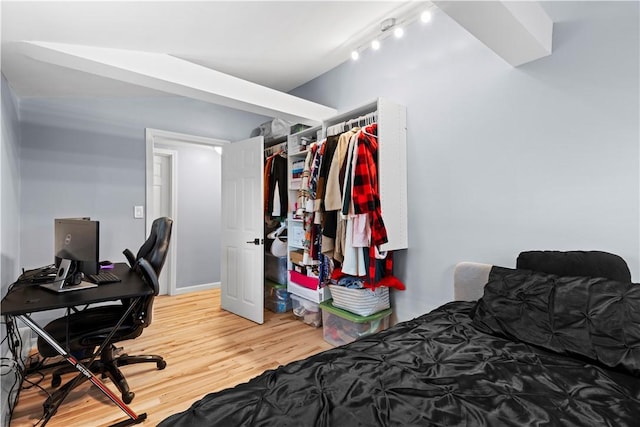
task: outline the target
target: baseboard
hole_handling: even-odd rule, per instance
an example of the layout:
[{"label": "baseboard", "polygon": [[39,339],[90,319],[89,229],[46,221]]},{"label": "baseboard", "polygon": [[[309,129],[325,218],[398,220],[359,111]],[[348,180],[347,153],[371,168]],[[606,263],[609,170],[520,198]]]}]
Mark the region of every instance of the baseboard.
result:
[{"label": "baseboard", "polygon": [[210,283],[183,287],[176,288],[173,295],[179,295],[194,292],[212,289],[221,288],[221,282],[214,282]]}]

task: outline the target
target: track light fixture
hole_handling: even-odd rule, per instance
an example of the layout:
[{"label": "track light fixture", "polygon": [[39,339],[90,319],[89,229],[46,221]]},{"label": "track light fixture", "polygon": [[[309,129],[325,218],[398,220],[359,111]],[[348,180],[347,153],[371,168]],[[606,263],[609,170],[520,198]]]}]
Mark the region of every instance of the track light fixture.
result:
[{"label": "track light fixture", "polygon": [[380,25],[380,31],[384,33],[385,32],[392,28],[396,25],[396,19],[394,18],[390,18],[383,20]]},{"label": "track light fixture", "polygon": [[411,22],[419,18],[421,22],[426,23],[430,22],[432,18],[432,14],[431,9],[436,6],[432,6],[423,10],[419,14],[413,11],[413,16],[408,16],[405,14],[402,18],[398,19],[394,17],[385,19],[379,23],[379,33],[370,38],[370,42],[359,46],[351,52],[351,56],[352,60],[357,61],[360,57],[360,53],[368,47],[375,51],[379,50],[384,39],[393,34],[396,39],[401,39],[404,35],[404,27]]}]

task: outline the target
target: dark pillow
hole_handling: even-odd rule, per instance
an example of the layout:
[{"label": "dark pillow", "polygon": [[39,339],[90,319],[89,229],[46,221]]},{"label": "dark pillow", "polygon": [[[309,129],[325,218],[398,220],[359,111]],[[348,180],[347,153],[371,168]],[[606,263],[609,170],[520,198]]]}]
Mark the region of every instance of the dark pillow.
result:
[{"label": "dark pillow", "polygon": [[631,273],[624,259],[617,255],[600,251],[526,251],[520,253],[517,259],[516,268],[521,269],[533,270],[561,276],[576,276],[603,277],[618,281],[631,282]]},{"label": "dark pillow", "polygon": [[516,270],[493,266],[482,297],[478,302],[472,325],[485,332],[503,336],[547,349],[558,353],[586,358],[612,368],[616,368],[640,377],[640,285],[601,278],[560,276],[526,270]]}]

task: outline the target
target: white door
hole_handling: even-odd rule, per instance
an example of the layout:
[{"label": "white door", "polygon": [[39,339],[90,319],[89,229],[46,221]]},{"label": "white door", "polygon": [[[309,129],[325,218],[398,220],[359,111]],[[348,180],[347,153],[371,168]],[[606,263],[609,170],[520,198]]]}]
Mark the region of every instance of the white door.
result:
[{"label": "white door", "polygon": [[[153,219],[160,217],[173,217],[171,208],[172,206],[174,194],[172,194],[172,183],[175,178],[172,166],[175,162],[176,152],[171,150],[155,149],[153,160],[153,203],[151,215]],[[164,295],[170,293],[170,279],[172,276],[172,262],[166,262],[159,277],[159,294]],[[167,260],[170,260],[172,255],[172,247],[170,244]]]},{"label": "white door", "polygon": [[222,229],[221,304],[222,308],[258,323],[263,324],[264,296],[264,261],[263,170],[263,137],[262,136],[225,145],[223,149],[222,162]]}]

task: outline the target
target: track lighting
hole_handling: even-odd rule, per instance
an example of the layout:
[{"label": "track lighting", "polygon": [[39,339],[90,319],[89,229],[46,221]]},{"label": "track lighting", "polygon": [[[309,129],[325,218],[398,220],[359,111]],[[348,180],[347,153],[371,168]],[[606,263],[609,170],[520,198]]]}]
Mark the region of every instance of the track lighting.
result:
[{"label": "track lighting", "polygon": [[396,19],[394,18],[390,18],[383,20],[380,25],[380,31],[384,33],[385,32],[392,28],[396,25]]},{"label": "track lighting", "polygon": [[[400,40],[404,35],[404,27],[415,20],[420,19],[421,22],[426,23],[432,21],[432,10],[435,6],[420,10],[417,8],[413,7],[411,14],[405,13],[399,17],[387,18],[380,22],[379,29],[371,38],[366,37],[360,38],[360,45],[351,52],[351,57],[354,61],[358,60],[360,56],[360,52],[366,50],[367,46],[374,50],[379,50],[383,41],[393,33],[394,37]],[[367,45],[366,39],[372,40]]]}]

